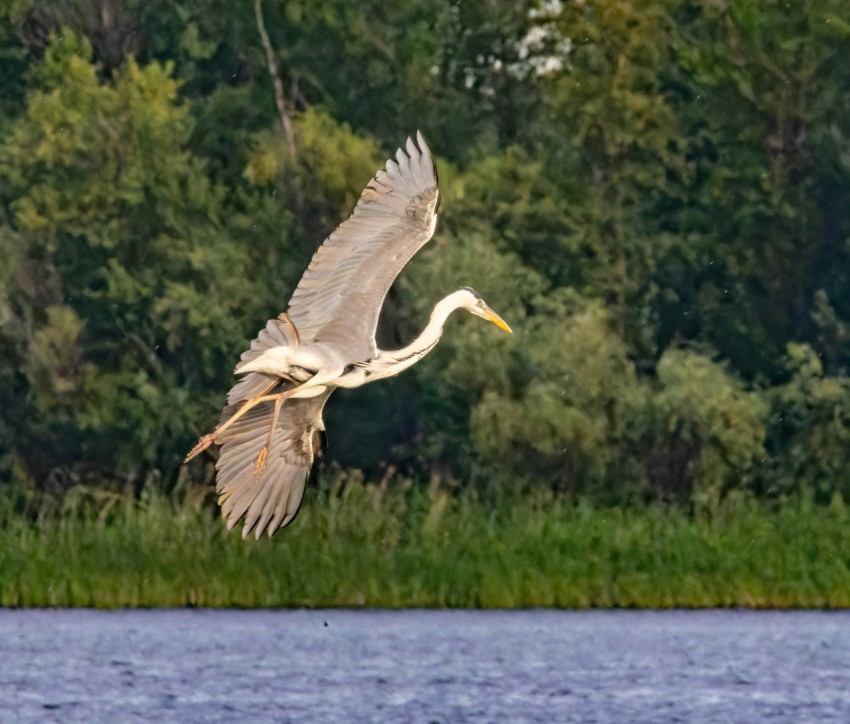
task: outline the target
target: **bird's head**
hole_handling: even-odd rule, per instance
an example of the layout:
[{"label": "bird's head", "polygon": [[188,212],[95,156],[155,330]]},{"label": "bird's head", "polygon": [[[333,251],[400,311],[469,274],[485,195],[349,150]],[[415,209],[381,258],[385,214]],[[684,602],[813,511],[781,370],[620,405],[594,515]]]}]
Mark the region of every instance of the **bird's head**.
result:
[{"label": "bird's head", "polygon": [[479,293],[470,287],[463,287],[455,293],[458,297],[458,306],[468,311],[472,314],[478,316],[491,322],[508,333],[513,333],[508,324],[488,306]]}]

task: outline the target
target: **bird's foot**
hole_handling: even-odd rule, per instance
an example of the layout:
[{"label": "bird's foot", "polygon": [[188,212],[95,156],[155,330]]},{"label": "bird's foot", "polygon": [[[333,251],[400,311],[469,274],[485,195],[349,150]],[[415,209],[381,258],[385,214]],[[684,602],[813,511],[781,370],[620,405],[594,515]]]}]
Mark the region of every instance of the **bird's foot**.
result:
[{"label": "bird's foot", "polygon": [[259,454],[255,463],[254,472],[255,480],[259,480],[265,467],[269,450],[268,444],[264,445]]},{"label": "bird's foot", "polygon": [[199,441],[186,456],[184,460],[185,464],[209,447],[214,443],[214,434],[207,434],[199,439]]}]

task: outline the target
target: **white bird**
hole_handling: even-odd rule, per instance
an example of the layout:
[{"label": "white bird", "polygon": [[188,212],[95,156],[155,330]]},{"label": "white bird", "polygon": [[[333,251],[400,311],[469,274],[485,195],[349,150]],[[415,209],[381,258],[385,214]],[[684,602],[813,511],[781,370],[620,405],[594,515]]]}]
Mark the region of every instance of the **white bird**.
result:
[{"label": "white bird", "polygon": [[393,280],[416,252],[432,237],[436,225],[439,194],[436,165],[420,132],[415,143],[410,139],[364,189],[353,213],[319,247],[290,300],[288,312],[270,320],[241,358],[234,372],[243,378],[231,389],[218,427],[203,437],[186,457],[187,462],[213,444],[222,446],[216,465],[218,501],[230,529],[244,516],[243,539],[253,530],[258,539],[265,530],[270,536],[293,520],[299,509],[314,457],[322,451],[324,426],[321,410],[336,387],[351,388],[398,374],[428,354],[440,340],[446,320],[456,309],[464,309],[511,333],[509,326],[469,287],[460,288],[437,303],[424,330],[409,346],[393,351],[379,350],[374,337],[381,308]]}]

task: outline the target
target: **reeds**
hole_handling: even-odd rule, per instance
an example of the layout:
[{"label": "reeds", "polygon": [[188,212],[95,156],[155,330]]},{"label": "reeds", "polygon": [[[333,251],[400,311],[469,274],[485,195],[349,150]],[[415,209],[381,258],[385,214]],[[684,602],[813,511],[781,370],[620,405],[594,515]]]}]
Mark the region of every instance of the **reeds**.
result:
[{"label": "reeds", "polygon": [[227,533],[210,503],[184,496],[179,502],[157,493],[59,513],[46,513],[33,521],[7,511],[0,534],[0,606],[171,607],[508,607],[847,607],[850,603],[850,529],[847,512],[839,499],[825,509],[800,500],[770,509],[749,500],[729,501],[712,514],[694,517],[674,509],[603,509],[550,496],[496,496],[491,499],[403,485],[383,489],[349,479],[311,497],[297,521],[273,540],[243,541],[236,531]]}]

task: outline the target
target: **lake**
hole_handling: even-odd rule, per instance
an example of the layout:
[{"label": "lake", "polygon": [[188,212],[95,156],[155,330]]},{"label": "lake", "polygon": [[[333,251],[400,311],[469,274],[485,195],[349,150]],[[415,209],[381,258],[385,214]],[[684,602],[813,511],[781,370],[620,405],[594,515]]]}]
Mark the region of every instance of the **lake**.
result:
[{"label": "lake", "polygon": [[713,611],[459,611],[308,610],[285,611],[177,610],[1,610],[0,615],[0,721],[25,721],[340,722],[553,722],[803,722],[850,721],[850,613]]}]

